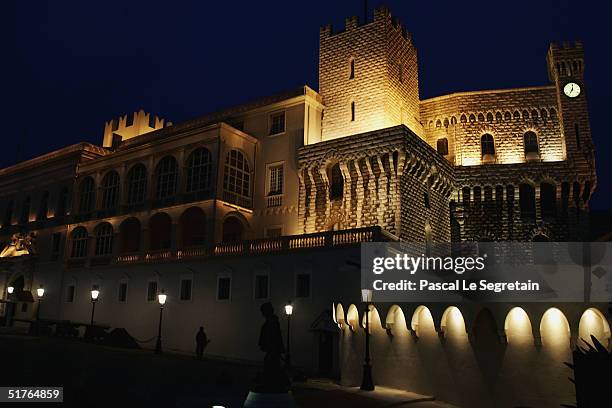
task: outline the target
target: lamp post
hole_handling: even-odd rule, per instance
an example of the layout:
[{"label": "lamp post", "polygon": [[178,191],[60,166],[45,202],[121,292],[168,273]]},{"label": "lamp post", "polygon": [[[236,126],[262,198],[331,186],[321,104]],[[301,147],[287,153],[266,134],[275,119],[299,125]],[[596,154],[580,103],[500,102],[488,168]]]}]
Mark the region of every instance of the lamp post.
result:
[{"label": "lamp post", "polygon": [[38,305],[36,315],[37,326],[38,326],[38,322],[40,318],[40,315],[41,301],[44,296],[45,290],[42,284],[40,286],[37,290],[38,301]]},{"label": "lamp post", "polygon": [[362,300],[365,305],[365,316],[366,320],[365,329],[365,356],[363,368],[363,372],[362,383],[360,389],[362,390],[371,391],[375,389],[372,377],[372,369],[370,361],[370,353],[369,344],[370,340],[369,325],[369,312],[370,304],[372,300],[372,289],[362,289],[361,292],[362,296]]},{"label": "lamp post", "polygon": [[293,307],[291,302],[290,300],[286,306],[285,304],[285,313],[287,317],[287,339],[285,364],[288,369],[291,369],[290,345],[290,326],[291,318],[293,311]]},{"label": "lamp post", "polygon": [[5,326],[9,326],[8,327],[12,326],[12,319],[14,312],[14,302],[11,295],[14,293],[14,289],[16,289],[11,285],[10,284],[7,288],[7,303],[5,315]]},{"label": "lamp post", "polygon": [[156,343],[155,354],[161,354],[162,352],[161,334],[162,332],[162,320],[164,304],[165,304],[167,297],[164,290],[162,289],[160,293],[158,295],[158,301],[160,305],[159,321],[157,341]]},{"label": "lamp post", "polygon": [[92,286],[91,295],[91,299],[92,307],[91,316],[90,327],[93,331],[94,321],[95,307],[100,293],[99,289],[97,285]]}]

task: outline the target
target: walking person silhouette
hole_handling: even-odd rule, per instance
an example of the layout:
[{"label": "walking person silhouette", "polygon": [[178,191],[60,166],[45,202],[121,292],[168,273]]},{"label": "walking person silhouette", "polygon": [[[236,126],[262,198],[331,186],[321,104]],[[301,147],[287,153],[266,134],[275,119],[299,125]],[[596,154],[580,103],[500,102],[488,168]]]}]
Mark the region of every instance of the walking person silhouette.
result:
[{"label": "walking person silhouette", "polygon": [[209,342],[209,341],[202,325],[196,335],[196,351],[197,359],[200,360],[202,359],[204,350]]}]

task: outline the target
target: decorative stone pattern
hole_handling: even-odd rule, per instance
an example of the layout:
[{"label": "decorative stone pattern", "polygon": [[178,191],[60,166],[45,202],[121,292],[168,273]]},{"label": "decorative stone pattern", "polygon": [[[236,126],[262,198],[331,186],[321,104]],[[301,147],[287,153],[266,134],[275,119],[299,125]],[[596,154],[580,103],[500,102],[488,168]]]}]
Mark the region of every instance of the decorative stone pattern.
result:
[{"label": "decorative stone pattern", "polygon": [[[401,125],[386,129],[338,139],[304,147],[298,150],[300,178],[300,202],[305,204],[298,209],[299,224],[303,233],[318,232],[330,229],[346,229],[378,225],[402,239],[417,242],[426,242],[426,230],[431,230],[431,240],[442,242],[450,241],[449,199],[454,185],[452,166],[405,126]],[[331,166],[340,165],[344,181],[342,197],[336,200],[329,200],[330,183],[329,176]]]}]

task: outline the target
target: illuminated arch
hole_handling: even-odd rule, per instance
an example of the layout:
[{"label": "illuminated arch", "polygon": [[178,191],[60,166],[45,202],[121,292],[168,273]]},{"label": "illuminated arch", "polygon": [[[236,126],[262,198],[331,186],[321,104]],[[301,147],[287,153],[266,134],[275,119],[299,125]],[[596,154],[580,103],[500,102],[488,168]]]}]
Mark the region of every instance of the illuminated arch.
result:
[{"label": "illuminated arch", "polygon": [[415,310],[412,317],[411,322],[411,330],[418,336],[420,336],[419,328],[422,328],[425,323],[430,322],[432,327],[434,327],[433,317],[430,311],[427,307],[423,305],[419,305]]},{"label": "illuminated arch", "polygon": [[518,342],[524,342],[526,338],[531,342],[533,338],[532,326],[529,317],[524,309],[520,307],[513,307],[506,316],[504,324],[504,332],[509,343]]},{"label": "illuminated arch", "polygon": [[338,324],[338,326],[342,329],[345,322],[345,317],[344,310],[342,304],[338,303],[333,309],[334,313],[334,322]]},{"label": "illuminated arch", "polygon": [[450,334],[460,334],[464,335],[467,334],[464,317],[459,308],[455,306],[448,306],[444,312],[441,319],[441,330],[445,335]]},{"label": "illuminated arch", "polygon": [[[593,344],[590,337],[592,335],[597,338],[598,341],[606,347],[608,347],[608,343],[610,338],[610,327],[605,317],[598,309],[591,307],[584,311],[580,319],[578,333],[578,338],[588,342],[589,344]],[[580,341],[578,345],[583,344]]]},{"label": "illuminated arch", "polygon": [[[382,328],[381,318],[377,309],[374,305],[370,304],[369,307],[369,317],[368,315],[369,322],[370,332],[372,332],[373,328]],[[364,312],[361,319],[361,327],[365,329],[366,323],[366,313]]]},{"label": "illuminated arch", "polygon": [[351,330],[352,331],[353,331],[357,328],[359,320],[359,313],[357,307],[353,304],[351,304],[348,309],[347,313],[346,314],[346,322]]},{"label": "illuminated arch", "polygon": [[408,329],[404,313],[400,306],[394,304],[390,307],[385,320],[385,328],[388,330],[394,330],[397,332],[404,330],[408,331]]},{"label": "illuminated arch", "polygon": [[569,346],[570,342],[570,325],[564,313],[557,308],[551,307],[543,314],[540,323],[540,334],[543,347],[558,345],[565,345]]}]

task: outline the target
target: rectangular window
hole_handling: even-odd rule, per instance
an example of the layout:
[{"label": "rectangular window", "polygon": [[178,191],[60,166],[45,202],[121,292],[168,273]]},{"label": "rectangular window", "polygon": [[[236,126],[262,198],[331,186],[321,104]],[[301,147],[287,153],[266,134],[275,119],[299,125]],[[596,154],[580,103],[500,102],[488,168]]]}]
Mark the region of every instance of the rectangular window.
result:
[{"label": "rectangular window", "polygon": [[231,277],[227,276],[222,277],[218,277],[217,282],[217,300],[229,300],[231,292]]},{"label": "rectangular window", "polygon": [[273,135],[280,134],[285,132],[285,112],[279,112],[281,113],[272,114],[270,118],[270,130],[269,135]]},{"label": "rectangular window", "polygon": [[118,301],[121,302],[126,302],[127,300],[127,296],[128,286],[127,282],[122,282],[119,284],[118,297]]},{"label": "rectangular window", "polygon": [[269,184],[268,189],[269,189],[268,194],[269,196],[274,195],[278,195],[283,194],[283,183],[284,173],[283,164],[278,164],[280,165],[276,165],[268,167],[268,180]]},{"label": "rectangular window", "polygon": [[351,102],[351,121],[355,121],[355,102]]},{"label": "rectangular window", "polygon": [[192,296],[192,280],[190,279],[182,279],[180,285],[180,300],[185,301],[191,300]]},{"label": "rectangular window", "polygon": [[156,301],[157,295],[157,291],[158,285],[157,281],[149,281],[147,287],[147,301]]},{"label": "rectangular window", "polygon": [[354,79],[355,75],[355,63],[354,59],[351,59],[349,65],[349,79]]},{"label": "rectangular window", "polygon": [[69,285],[66,289],[66,302],[68,303],[72,303],[74,302],[75,294],[75,286],[73,285]]},{"label": "rectangular window", "polygon": [[298,298],[306,298],[310,297],[311,283],[310,279],[312,278],[310,274],[301,273],[296,275],[296,279],[295,296]]},{"label": "rectangular window", "polygon": [[254,283],[254,299],[267,299],[269,296],[269,279],[268,275],[256,275]]}]

